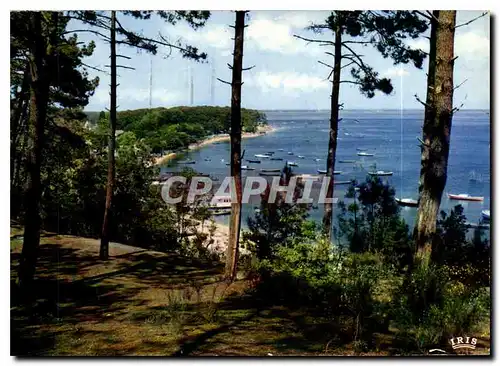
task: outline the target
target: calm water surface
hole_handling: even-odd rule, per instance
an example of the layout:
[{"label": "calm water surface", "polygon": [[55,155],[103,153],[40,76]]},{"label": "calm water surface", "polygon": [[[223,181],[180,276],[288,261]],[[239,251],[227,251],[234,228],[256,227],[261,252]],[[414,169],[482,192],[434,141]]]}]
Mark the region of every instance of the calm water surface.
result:
[{"label": "calm water surface", "polygon": [[[417,139],[422,135],[421,130],[424,114],[421,110],[405,110],[402,114],[397,110],[383,111],[351,110],[341,112],[341,118],[335,170],[341,170],[343,174],[334,176],[336,180],[356,179],[363,182],[367,172],[374,169],[392,171],[394,175],[383,178],[396,188],[396,196],[417,198],[420,163],[420,150]],[[480,218],[481,210],[490,208],[490,120],[489,111],[479,110],[462,110],[454,116],[453,122],[447,182],[440,209],[448,211],[459,202],[463,205],[468,221],[477,222]],[[261,168],[282,168],[287,160],[294,160],[299,166],[293,168],[295,173],[317,174],[317,169],[325,169],[328,140],[329,111],[266,111],[269,124],[276,128],[274,132],[264,136],[243,140],[242,147],[245,151],[245,159],[256,159],[254,155],[274,151],[274,157],[284,157],[284,161],[273,161],[262,159],[262,164],[242,163],[254,167],[256,171],[243,171],[244,176],[257,175]],[[230,143],[218,143],[187,154],[180,159],[196,160],[196,164],[188,165],[198,171],[222,179],[229,174],[229,166],[225,165],[229,159]],[[448,199],[447,193],[467,193],[471,195],[484,196],[484,202],[453,201]],[[254,214],[254,208],[260,204],[256,197],[251,203],[244,205],[242,222],[245,227],[247,217]],[[417,208],[402,208],[401,212],[406,221],[412,226]],[[317,209],[311,210],[310,215],[313,220],[321,220],[323,208],[321,204]],[[342,199],[348,187],[336,185],[334,196]],[[175,161],[166,166],[162,167],[162,171],[177,171],[181,168]],[[372,157],[357,157],[358,147],[376,155]],[[355,164],[340,164],[338,160],[356,160]],[[228,223],[228,217],[217,217],[218,221]],[[293,152],[293,157],[287,152]],[[303,154],[303,159],[297,158]],[[321,159],[318,163],[315,159]]]}]

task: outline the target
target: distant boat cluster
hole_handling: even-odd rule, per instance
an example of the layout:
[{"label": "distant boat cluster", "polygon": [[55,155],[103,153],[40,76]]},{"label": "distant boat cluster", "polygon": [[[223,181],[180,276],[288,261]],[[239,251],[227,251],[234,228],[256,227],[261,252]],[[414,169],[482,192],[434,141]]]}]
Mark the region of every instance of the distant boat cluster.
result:
[{"label": "distant boat cluster", "polygon": [[[246,165],[241,166],[242,171],[253,171],[258,170],[259,175],[264,176],[280,176],[281,174],[283,163],[277,163],[281,166],[269,167],[268,163],[259,169],[256,164],[262,165],[263,160],[280,162],[284,162],[286,166],[293,167],[299,167],[302,161],[312,160],[317,163],[325,160],[320,157],[301,155],[291,150],[280,148],[275,151],[268,151],[256,153],[251,157],[245,159]],[[464,193],[456,194],[452,193],[447,194],[448,199],[452,200],[474,202],[483,202],[485,197],[479,196],[475,196]],[[419,201],[410,197],[399,197],[395,200],[400,206],[409,207],[418,207]],[[365,148],[356,147],[356,155],[361,158],[376,156],[375,152]],[[367,175],[381,177],[394,175],[393,171],[379,170],[374,169],[367,172]],[[489,178],[472,171],[469,175],[469,181],[474,182],[480,182]],[[336,160],[337,164],[356,164],[359,160],[351,159]],[[482,221],[488,221],[490,217],[490,210],[483,210],[481,214]],[[316,178],[319,176],[312,174],[299,174],[298,177],[303,179],[312,178]],[[353,180],[341,180],[339,181],[333,181],[335,185],[351,184]],[[316,173],[322,175],[328,174],[327,169],[316,169]],[[226,208],[218,208],[214,214],[225,214]],[[187,160],[185,161],[180,161],[179,164],[195,164],[195,160]],[[344,174],[343,170],[335,170],[330,173],[336,175]],[[345,136],[357,137],[355,133],[345,132]],[[228,166],[231,164],[227,160],[221,159],[221,162]],[[212,160],[208,157],[203,159],[209,163]],[[469,227],[477,227],[473,223]],[[305,141],[310,143],[310,140]],[[297,158],[294,161],[293,157]]]}]

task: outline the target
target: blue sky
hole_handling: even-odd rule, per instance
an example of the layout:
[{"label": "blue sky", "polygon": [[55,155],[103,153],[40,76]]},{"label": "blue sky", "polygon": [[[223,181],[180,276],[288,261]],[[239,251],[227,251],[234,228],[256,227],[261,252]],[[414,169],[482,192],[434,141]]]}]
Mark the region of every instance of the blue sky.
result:
[{"label": "blue sky", "polygon": [[[200,64],[183,58],[177,53],[162,49],[154,56],[123,46],[119,46],[119,53],[131,57],[129,61],[121,58],[120,62],[137,70],[119,69],[118,105],[120,110],[149,107],[149,82],[151,62],[153,74],[152,107],[183,105],[190,105],[190,72],[194,81],[194,105],[230,105],[230,87],[215,80],[214,95],[211,95],[212,74],[221,79],[230,80],[231,74],[226,63],[232,63],[233,29],[227,26],[234,23],[234,13],[226,11],[214,11],[206,26],[196,31],[181,23],[172,26],[159,19],[140,21],[118,14],[123,25],[154,38],[159,32],[173,40],[180,39],[208,53],[208,62]],[[318,11],[251,11],[247,20],[248,26],[245,30],[244,67],[256,66],[243,74],[242,107],[261,109],[328,109],[331,85],[326,79],[329,70],[316,61],[331,63],[331,56],[325,55],[326,48],[294,38],[294,34],[310,37],[318,37],[303,29],[313,22],[322,22],[330,12]],[[465,82],[455,93],[454,104],[469,109],[488,109],[490,102],[490,19],[488,15],[456,30],[455,53],[458,57],[455,63],[454,77],[456,85]],[[341,100],[347,109],[399,109],[402,101],[404,108],[421,108],[414,95],[425,101],[425,90],[427,61],[420,71],[412,65],[396,66],[388,59],[383,59],[377,51],[370,47],[363,47],[361,52],[365,57],[365,61],[381,74],[393,79],[394,92],[389,96],[377,94],[372,100],[361,95],[354,85],[341,84]],[[99,75],[101,82],[86,110],[102,110],[109,105],[109,76],[89,69],[90,75]],[[93,56],[85,60],[87,64],[102,68],[109,63],[109,45],[88,34],[80,33],[79,38],[83,41],[94,39],[97,46]],[[457,24],[463,23],[479,15],[480,11],[458,11]],[[409,40],[412,46],[428,51],[428,39],[423,37],[416,40]],[[332,40],[332,34],[327,32],[320,37]],[[82,28],[76,24],[70,24],[68,29]]]}]

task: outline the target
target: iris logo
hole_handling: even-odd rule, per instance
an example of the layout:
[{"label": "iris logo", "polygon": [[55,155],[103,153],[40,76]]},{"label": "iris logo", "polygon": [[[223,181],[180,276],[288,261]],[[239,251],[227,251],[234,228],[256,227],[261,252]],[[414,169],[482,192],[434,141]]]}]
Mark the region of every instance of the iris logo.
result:
[{"label": "iris logo", "polygon": [[[472,350],[476,348],[477,340],[477,338],[473,337],[465,336],[461,336],[463,337],[454,337],[449,340],[449,341],[451,345],[454,350],[459,349],[472,349]],[[429,353],[435,354],[437,353],[446,354],[446,350],[439,349],[435,348],[437,349],[431,349],[430,348]]]},{"label": "iris logo", "polygon": [[465,337],[454,337],[450,339],[450,345],[451,343],[453,349],[459,349],[463,348],[474,349],[476,348],[477,339],[473,337],[472,338],[467,336]]}]

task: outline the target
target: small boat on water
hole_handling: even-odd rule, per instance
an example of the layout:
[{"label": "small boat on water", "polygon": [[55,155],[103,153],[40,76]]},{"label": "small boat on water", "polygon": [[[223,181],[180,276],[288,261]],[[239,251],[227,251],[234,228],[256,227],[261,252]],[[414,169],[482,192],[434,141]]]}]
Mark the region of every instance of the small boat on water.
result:
[{"label": "small boat on water", "polygon": [[270,160],[277,161],[281,161],[284,159],[282,158],[276,158],[272,157],[271,159],[270,157]]},{"label": "small boat on water", "polygon": [[317,179],[318,177],[318,176],[310,174],[302,174],[295,176],[299,179]]},{"label": "small boat on water", "polygon": [[271,156],[267,154],[255,154],[254,156],[258,158],[270,158]]},{"label": "small boat on water", "polygon": [[318,162],[322,159],[319,158],[316,158],[315,161]]},{"label": "small boat on water", "polygon": [[396,202],[400,205],[403,206],[414,207],[418,207],[418,200],[417,200],[410,198],[395,198]]},{"label": "small boat on water", "polygon": [[280,176],[280,172],[260,172],[259,175],[262,176]]},{"label": "small boat on water", "polygon": [[474,228],[474,229],[476,228],[489,230],[490,228],[490,227],[489,223],[483,224],[485,223],[481,224],[468,222],[465,222],[465,226],[470,229]]},{"label": "small boat on water", "polygon": [[306,157],[302,155],[298,155],[297,157],[301,159],[304,159]]},{"label": "small boat on water", "polygon": [[256,160],[246,159],[247,162],[252,163],[260,164],[261,162],[260,160]]},{"label": "small boat on water", "polygon": [[274,154],[274,151],[270,151],[265,154],[272,155]]},{"label": "small boat on water", "polygon": [[282,170],[280,169],[261,169],[261,172],[267,172],[265,173],[274,172],[279,172]]},{"label": "small boat on water", "polygon": [[490,220],[490,210],[482,210],[481,213],[481,217],[485,220]]},{"label": "small boat on water", "polygon": [[[327,170],[318,169],[317,172],[321,174],[327,174]],[[342,174],[342,171],[333,171],[334,176],[335,175]]]},{"label": "small boat on water", "polygon": [[361,151],[362,152],[358,152],[357,155],[360,156],[374,156],[374,154],[373,153],[369,153]]},{"label": "small boat on water", "polygon": [[153,181],[152,181],[151,185],[162,185],[166,183],[166,182],[155,180]]},{"label": "small boat on water", "polygon": [[180,164],[194,164],[197,162],[193,160],[189,161],[182,161],[178,163]]},{"label": "small boat on water", "polygon": [[391,171],[386,171],[378,170],[380,171],[368,172],[369,175],[374,176],[389,176],[393,175],[393,172]]},{"label": "small boat on water", "polygon": [[365,148],[356,148],[357,151],[364,151],[367,149]]},{"label": "small boat on water", "polygon": [[231,210],[230,208],[226,208],[224,209],[217,209],[212,211],[212,214],[215,216],[229,215],[231,214]]},{"label": "small boat on water", "polygon": [[211,201],[209,207],[209,209],[218,209],[231,208],[231,196],[214,196]]},{"label": "small boat on water", "polygon": [[281,152],[285,150],[281,148],[277,150],[280,151],[281,151]]},{"label": "small boat on water", "polygon": [[342,163],[354,163],[357,161],[353,160],[340,160],[337,162]]},{"label": "small boat on water", "polygon": [[348,180],[346,181],[334,181],[334,185],[345,185],[350,184],[353,182]]},{"label": "small boat on water", "polygon": [[468,194],[448,194],[449,199],[456,200],[475,201],[483,201],[484,199],[484,197],[476,196],[471,196]]},{"label": "small boat on water", "polygon": [[210,162],[212,160],[209,158],[205,158],[204,161]]},{"label": "small boat on water", "polygon": [[285,163],[289,166],[293,166],[297,167],[299,165],[293,161],[287,161],[287,163]]},{"label": "small boat on water", "polygon": [[242,165],[241,168],[241,170],[255,170],[255,168],[250,167],[246,165]]}]

